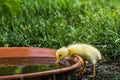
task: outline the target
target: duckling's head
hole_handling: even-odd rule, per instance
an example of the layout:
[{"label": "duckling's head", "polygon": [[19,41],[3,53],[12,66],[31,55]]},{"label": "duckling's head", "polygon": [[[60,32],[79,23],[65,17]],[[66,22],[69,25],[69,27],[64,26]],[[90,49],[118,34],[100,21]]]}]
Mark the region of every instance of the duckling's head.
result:
[{"label": "duckling's head", "polygon": [[67,56],[69,52],[67,48],[65,47],[61,47],[63,48],[58,49],[56,53],[57,62],[55,63],[58,63]]}]

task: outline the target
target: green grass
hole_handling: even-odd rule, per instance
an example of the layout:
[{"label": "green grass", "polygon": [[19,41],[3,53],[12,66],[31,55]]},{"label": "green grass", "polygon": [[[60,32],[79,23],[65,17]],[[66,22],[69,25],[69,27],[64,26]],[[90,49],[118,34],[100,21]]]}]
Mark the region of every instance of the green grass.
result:
[{"label": "green grass", "polygon": [[[4,7],[0,6],[1,18],[0,19],[0,45],[1,47],[6,46],[6,45],[10,47],[15,46],[25,46],[32,47],[30,46],[37,47],[41,47],[60,48],[61,46],[65,46],[69,44],[76,43],[88,43],[96,46],[101,52],[103,56],[107,59],[117,59],[118,56],[119,58],[120,48],[120,5],[119,7],[120,1],[118,0],[24,0],[20,2],[20,5],[16,2],[18,5],[18,11],[15,10],[17,9],[11,9],[15,7],[12,4],[12,2],[8,3],[13,6],[9,8],[7,8],[9,11],[7,15],[4,15]],[[2,11],[1,9],[2,7],[3,9]],[[17,1],[15,0],[12,1]]]}]

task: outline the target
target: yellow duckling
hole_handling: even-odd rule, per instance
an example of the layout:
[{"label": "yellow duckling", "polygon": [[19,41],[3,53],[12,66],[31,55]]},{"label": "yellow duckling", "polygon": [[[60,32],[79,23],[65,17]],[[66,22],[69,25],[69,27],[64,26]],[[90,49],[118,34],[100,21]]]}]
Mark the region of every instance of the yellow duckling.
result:
[{"label": "yellow duckling", "polygon": [[83,64],[83,69],[75,75],[79,76],[83,75],[84,71],[85,73],[87,63],[85,62],[87,61],[91,63],[92,63],[93,71],[90,75],[87,76],[90,77],[94,77],[96,74],[96,68],[95,64],[98,62],[96,61],[101,59],[101,55],[99,51],[94,47],[90,45],[86,44],[75,44],[71,45],[67,47],[63,47],[57,50],[56,54],[57,62],[55,63],[58,63],[67,56],[69,55],[70,56],[78,55],[82,57],[84,61]]}]

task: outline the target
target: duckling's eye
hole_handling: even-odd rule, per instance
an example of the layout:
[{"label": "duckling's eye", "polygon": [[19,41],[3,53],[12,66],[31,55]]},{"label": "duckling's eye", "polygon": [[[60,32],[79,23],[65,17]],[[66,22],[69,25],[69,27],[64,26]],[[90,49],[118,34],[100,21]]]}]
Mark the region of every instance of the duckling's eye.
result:
[{"label": "duckling's eye", "polygon": [[60,53],[59,57],[63,56],[61,55]]}]

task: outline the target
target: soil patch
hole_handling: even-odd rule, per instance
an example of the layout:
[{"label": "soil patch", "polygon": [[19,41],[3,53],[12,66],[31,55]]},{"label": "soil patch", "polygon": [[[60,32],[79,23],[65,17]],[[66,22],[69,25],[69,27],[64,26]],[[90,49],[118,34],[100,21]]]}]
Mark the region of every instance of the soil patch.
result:
[{"label": "soil patch", "polygon": [[85,76],[91,73],[91,68],[90,64],[88,64],[86,72],[81,78],[79,77],[76,79],[73,80],[120,80],[120,62],[118,61],[112,61],[114,62],[109,62],[99,63],[96,65],[97,71],[95,72],[97,72],[95,77],[93,78],[88,78]]}]

